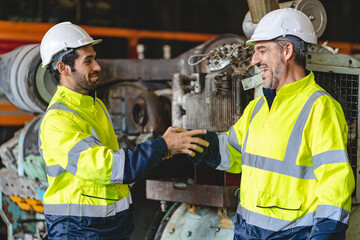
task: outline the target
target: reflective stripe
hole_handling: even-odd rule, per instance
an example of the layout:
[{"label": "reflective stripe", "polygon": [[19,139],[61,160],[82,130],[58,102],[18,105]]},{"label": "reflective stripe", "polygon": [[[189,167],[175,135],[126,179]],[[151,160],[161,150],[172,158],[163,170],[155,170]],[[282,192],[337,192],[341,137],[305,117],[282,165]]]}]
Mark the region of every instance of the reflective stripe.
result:
[{"label": "reflective stripe", "polygon": [[340,207],[329,205],[318,205],[316,212],[316,218],[327,218],[344,223],[344,224],[348,224],[349,220],[350,212]]},{"label": "reflective stripe", "polygon": [[123,211],[129,208],[129,206],[132,202],[130,192],[128,197],[118,200],[115,204],[109,205],[94,205],[72,204],[44,204],[44,214],[55,215],[77,216],[84,217],[107,217],[116,215],[116,213]]},{"label": "reflective stripe", "polygon": [[[79,141],[68,153],[68,163],[65,170],[74,175],[76,174],[77,170],[77,165],[81,152],[86,150],[93,146],[98,145],[102,146],[102,145],[96,132],[91,125],[92,135],[91,136]],[[110,182],[113,184],[120,184],[123,182],[125,163],[125,154],[123,150],[118,151],[114,150],[113,159],[113,166],[111,178]],[[54,165],[52,166],[46,166],[46,170],[49,176],[54,177],[58,176],[66,171],[59,165]],[[65,106],[61,102],[57,102],[50,106],[47,111],[54,109],[57,109],[66,111],[71,112],[83,119],[83,117],[75,111]],[[97,99],[98,103],[101,107],[112,125],[111,119],[103,107]]]},{"label": "reflective stripe", "polygon": [[102,105],[99,101],[97,98],[96,100],[103,110],[111,124],[114,129],[112,121],[106,110],[104,109]]},{"label": "reflective stripe", "polygon": [[225,131],[217,134],[219,142],[219,150],[221,162],[220,163],[216,168],[218,170],[227,171],[230,167],[230,151],[227,144],[228,144],[228,136]]},{"label": "reflective stripe", "polygon": [[51,176],[52,177],[56,177],[60,175],[65,172],[67,171],[58,164],[56,165],[49,166],[45,165],[45,167],[47,175]]},{"label": "reflective stripe", "polygon": [[320,97],[328,94],[323,91],[318,91],[314,92],[309,98],[302,109],[295,123],[289,138],[287,148],[285,153],[284,160],[285,162],[289,162],[292,165],[296,166],[296,159],[298,155],[300,147],[302,140],[302,134],[306,123],[313,105],[316,100]]},{"label": "reflective stripe", "polygon": [[96,139],[100,142],[99,138],[96,132],[92,126],[91,125],[92,134],[94,137]]},{"label": "reflective stripe", "polygon": [[[329,151],[313,156],[313,166],[304,166],[296,165],[296,161],[302,140],[303,131],[314,103],[320,97],[328,94],[322,91],[315,91],[309,98],[302,109],[295,123],[289,138],[284,158],[284,161],[255,155],[244,152],[248,138],[246,137],[243,148],[242,160],[242,164],[261,169],[301,179],[316,179],[314,172],[314,170],[322,165],[332,163],[344,162],[349,161],[345,150],[337,150]],[[307,214],[303,217],[294,221],[288,221],[274,218],[247,210],[240,205],[238,207],[238,213],[245,219],[247,223],[253,225],[266,229],[274,231],[286,230],[300,226],[311,226],[314,224],[315,214],[314,212]],[[329,218],[347,224],[349,217],[349,212],[339,207],[327,205],[319,205],[316,212],[316,217],[321,218]],[[258,111],[254,115],[253,111],[250,122]]]},{"label": "reflective stripe", "polygon": [[68,163],[66,167],[66,170],[70,173],[74,175],[76,174],[77,169],[77,165],[81,152],[88,150],[90,147],[98,145],[102,145],[99,141],[99,140],[94,138],[93,136],[90,136],[86,138],[81,140],[75,144],[68,154]]},{"label": "reflective stripe", "polygon": [[348,157],[348,156],[345,150],[333,150],[329,151],[315,155],[312,157],[313,161],[314,170],[323,165],[333,163],[349,162]]},{"label": "reflective stripe", "polygon": [[[54,103],[53,105],[49,107],[47,111],[54,109],[55,109],[71,112],[83,119],[85,119],[82,116],[72,109],[69,108],[65,106],[60,102],[56,102],[58,103]],[[96,132],[92,126],[91,127],[92,131],[92,135],[97,139],[99,140],[99,138]],[[102,108],[108,118],[110,117],[107,115],[106,111]],[[100,103],[98,104],[102,107]],[[45,115],[47,113],[46,111]],[[110,121],[111,123],[111,120],[109,119]]]},{"label": "reflective stripe", "polygon": [[244,208],[239,204],[237,210],[237,211],[246,221],[246,223],[252,225],[263,228],[267,230],[276,231],[281,231],[290,229],[295,227],[306,226],[312,226],[314,225],[315,213],[313,212],[307,214],[303,217],[295,220],[293,221],[289,221],[276,218],[274,218],[264,215],[251,211],[248,210]]},{"label": "reflective stripe", "polygon": [[[250,127],[250,124],[254,117],[262,107],[264,105],[265,101],[262,97],[256,104],[253,111],[250,119],[249,125]],[[249,128],[248,130],[245,138],[243,147],[242,152],[245,153],[246,146],[248,138],[249,132]]]},{"label": "reflective stripe", "polygon": [[[81,140],[69,151],[68,156],[68,163],[66,167],[66,171],[70,172],[71,174],[75,175],[77,170],[77,164],[79,157],[80,153],[85,150],[86,150],[92,146],[97,145],[102,145],[93,127],[91,126],[93,136],[91,136],[82,140]],[[48,166],[46,164],[46,170],[48,175],[52,177],[56,177],[65,172],[65,171],[61,166],[57,164],[58,165]],[[45,116],[48,111],[56,109],[66,111],[73,113],[83,119],[83,117],[75,111],[65,106],[60,102],[57,102],[50,106],[44,115]],[[40,143],[41,145],[41,141],[39,139]],[[41,153],[42,155],[42,150]]]},{"label": "reflective stripe", "polygon": [[230,145],[234,148],[239,152],[241,153],[241,147],[239,143],[233,126],[231,126],[229,133],[228,141]]},{"label": "reflective stripe", "polygon": [[57,109],[71,112],[82,118],[77,112],[65,106],[60,102],[57,102],[55,103],[49,107],[46,113],[45,114],[50,110]]},{"label": "reflective stripe", "polygon": [[228,147],[228,143],[239,152],[241,153],[241,146],[239,145],[237,137],[233,126],[232,125],[229,131],[229,135],[228,135],[224,132],[219,133],[217,134],[219,141],[219,151],[221,159],[219,166],[215,169],[219,170],[226,171],[230,169],[230,165],[231,161],[230,156],[230,151]]},{"label": "reflective stripe", "polygon": [[313,167],[295,165],[279,160],[251,154],[245,152],[242,156],[242,164],[264,170],[281,174],[290,176],[301,179],[316,179],[313,169]]},{"label": "reflective stripe", "polygon": [[114,150],[113,153],[113,162],[112,173],[110,181],[111,184],[121,184],[123,183],[125,164],[125,153],[123,149],[119,149],[121,150]]},{"label": "reflective stripe", "polygon": [[[302,109],[295,123],[292,131],[290,135],[285,154],[284,161],[269,158],[255,155],[247,153],[243,150],[242,164],[247,165],[261,169],[302,179],[316,179],[313,166],[304,166],[296,165],[296,158],[297,158],[302,140],[302,134],[307,120],[311,111],[313,105],[316,100],[320,97],[324,95],[329,95],[325,92],[320,90],[313,93],[309,98]],[[255,105],[254,111],[252,114],[251,120],[255,115],[258,111]],[[244,143],[244,150],[247,142],[247,136]],[[332,159],[333,162],[337,160]],[[255,114],[253,113],[257,110]],[[249,130],[247,134],[248,136]],[[341,158],[341,162],[343,161]]]}]

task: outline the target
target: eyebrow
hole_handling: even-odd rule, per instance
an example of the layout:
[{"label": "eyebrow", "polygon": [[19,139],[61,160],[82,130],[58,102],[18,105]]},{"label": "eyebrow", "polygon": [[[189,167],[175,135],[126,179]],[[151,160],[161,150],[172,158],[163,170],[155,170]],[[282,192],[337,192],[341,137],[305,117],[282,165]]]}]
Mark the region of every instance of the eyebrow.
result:
[{"label": "eyebrow", "polygon": [[254,49],[257,50],[266,49],[268,48],[262,45],[260,46],[258,46]]},{"label": "eyebrow", "polygon": [[95,59],[96,56],[92,54],[88,55],[82,59],[85,60],[83,61],[90,59]]}]

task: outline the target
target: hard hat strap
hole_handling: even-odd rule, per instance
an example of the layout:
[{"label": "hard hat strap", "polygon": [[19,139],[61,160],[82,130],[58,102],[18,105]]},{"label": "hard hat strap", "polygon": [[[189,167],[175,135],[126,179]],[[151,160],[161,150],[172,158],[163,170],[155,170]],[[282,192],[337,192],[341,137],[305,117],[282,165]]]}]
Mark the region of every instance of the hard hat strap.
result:
[{"label": "hard hat strap", "polygon": [[66,50],[55,55],[53,59],[54,60],[51,64],[52,69],[55,71],[57,68],[56,66],[59,61],[62,61],[62,58],[66,55],[74,51],[74,49],[72,48],[68,49],[66,49]]},{"label": "hard hat strap", "polygon": [[308,44],[301,39],[295,36],[289,35],[284,36],[286,37],[281,36],[274,39],[272,39],[276,41],[280,41],[284,40],[292,43],[294,47],[295,48],[300,49],[305,52],[309,51],[308,50]]}]

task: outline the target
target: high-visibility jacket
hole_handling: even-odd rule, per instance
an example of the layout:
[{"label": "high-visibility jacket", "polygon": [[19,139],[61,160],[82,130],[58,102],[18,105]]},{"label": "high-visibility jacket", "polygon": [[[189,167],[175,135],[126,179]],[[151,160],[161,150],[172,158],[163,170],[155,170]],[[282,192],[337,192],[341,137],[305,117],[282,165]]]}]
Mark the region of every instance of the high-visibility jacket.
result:
[{"label": "high-visibility jacket", "polygon": [[46,169],[49,186],[44,195],[44,212],[47,220],[49,236],[55,238],[75,238],[79,236],[85,238],[123,238],[129,235],[132,230],[131,215],[127,213],[131,200],[128,184],[137,180],[150,168],[160,162],[167,152],[166,142],[161,138],[150,140],[139,145],[134,149],[119,149],[118,143],[109,114],[101,100],[95,97],[78,93],[63,86],[59,86],[43,118],[40,129],[40,151],[46,163]]},{"label": "high-visibility jacket", "polygon": [[[340,104],[315,83],[314,76],[311,71],[306,77],[293,83],[282,86],[276,95],[270,109],[267,98],[263,95],[249,103],[240,119],[228,132],[215,135],[210,133],[206,136],[212,145],[202,154],[197,154],[199,159],[208,158],[208,165],[233,173],[242,173],[240,189],[240,203],[238,207],[238,212],[245,223],[263,232],[259,237],[265,239],[265,235],[270,232],[274,233],[304,227],[312,228],[311,232],[313,236],[326,232],[346,230],[335,226],[347,226],[351,204],[351,196],[355,185],[353,172],[349,162],[346,150],[348,127]],[[216,150],[209,150],[214,146]]]}]

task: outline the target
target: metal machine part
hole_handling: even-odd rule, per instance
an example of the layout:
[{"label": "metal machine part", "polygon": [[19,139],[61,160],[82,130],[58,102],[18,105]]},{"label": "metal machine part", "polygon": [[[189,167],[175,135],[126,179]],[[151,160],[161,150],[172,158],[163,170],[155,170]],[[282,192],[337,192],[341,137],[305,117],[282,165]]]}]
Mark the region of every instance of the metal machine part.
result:
[{"label": "metal machine part", "polygon": [[204,128],[210,131],[225,131],[238,120],[241,115],[243,109],[254,96],[247,96],[242,87],[241,80],[249,76],[250,63],[253,49],[248,47],[243,43],[231,43],[219,46],[205,55],[199,61],[190,64],[199,64],[206,60],[207,62],[207,68],[210,72],[206,74],[193,74],[189,76],[177,73],[173,75],[172,86],[173,97],[172,112],[172,118],[173,124],[187,129]]},{"label": "metal machine part", "polygon": [[[256,89],[255,94],[259,95],[261,88],[261,74],[256,67],[250,66],[251,48],[245,47],[241,38],[235,35],[225,35],[198,46],[175,59],[163,60],[99,60],[102,70],[103,83],[99,91],[99,96],[107,106],[117,134],[122,147],[131,147],[142,141],[160,134],[171,123],[186,128],[205,128],[211,131],[225,131],[237,121],[246,105],[254,96],[252,88]],[[195,239],[209,238],[214,239],[231,239],[233,217],[229,209],[237,203],[237,198],[232,194],[239,185],[239,175],[233,175],[214,170],[196,167],[190,170],[195,172],[194,180],[181,184],[170,181],[148,180],[153,185],[146,190],[149,198],[158,200],[203,205],[201,208],[180,204],[170,208],[161,222],[156,235],[159,239],[169,239],[183,237]],[[307,69],[313,71],[319,84],[329,92],[342,106],[349,126],[348,143],[348,153],[356,178],[356,185],[360,185],[358,148],[359,144],[359,92],[360,64],[357,60],[346,55],[330,53],[319,47],[307,55]],[[12,169],[16,176],[1,176],[2,206],[7,206],[9,201],[25,208],[32,206],[35,211],[41,211],[33,201],[26,205],[21,203],[41,199],[39,193],[45,189],[42,172],[35,172],[34,168],[43,169],[37,150],[37,132],[41,116],[40,115],[0,148],[1,157],[6,170]],[[11,71],[0,64],[2,70],[1,85],[8,93],[9,100],[25,109],[35,110],[24,103],[19,92],[15,92],[8,86],[3,86]],[[23,60],[18,58],[20,53],[27,57],[26,52],[35,51],[36,47],[25,47],[0,57],[1,62],[5,60],[14,67]],[[353,197],[353,206],[354,210],[351,214],[350,224],[358,212],[358,205],[360,201],[360,188],[356,187]],[[21,186],[14,185],[15,189],[9,188],[12,182],[22,182],[17,179],[26,179],[25,190],[29,184],[35,188],[23,195]],[[46,108],[45,99],[38,94],[31,95],[39,98],[30,104],[41,102]],[[33,81],[34,73],[27,73],[22,80]],[[217,197],[204,199],[208,188]],[[185,62],[194,55],[192,59],[199,64],[191,66]],[[38,66],[28,64],[29,70],[39,71]],[[228,208],[228,212],[224,215],[222,210],[217,211],[214,207]],[[230,224],[230,228],[222,227],[222,223]],[[47,79],[45,73],[38,78]],[[34,220],[40,220],[38,216],[32,216]],[[27,88],[38,93],[38,89]],[[25,220],[24,213],[20,220]],[[15,222],[11,223],[13,230]],[[357,226],[350,225],[350,229]],[[8,223],[9,217],[4,222]]]},{"label": "metal machine part", "polygon": [[11,103],[20,109],[29,112],[38,113],[42,112],[46,109],[47,103],[40,97],[36,87],[35,77],[37,69],[41,61],[39,53],[39,47],[36,43],[31,45],[27,45],[20,47],[13,51],[1,56],[0,61],[1,62],[0,67],[1,72],[0,81],[0,90],[4,92],[4,93]]},{"label": "metal machine part", "polygon": [[[158,83],[156,84],[148,82],[148,84],[132,82],[122,82],[114,85],[103,94],[103,99],[106,103],[114,126],[115,133],[119,134],[136,135],[143,133],[153,133],[156,135],[163,133],[171,123],[170,116],[171,101],[166,93],[166,89],[170,90],[169,86],[165,83]],[[163,91],[159,91],[160,88]]]},{"label": "metal machine part", "polygon": [[310,52],[307,57],[307,69],[314,72],[316,81],[340,103],[343,109],[348,126],[348,135],[347,150],[350,162],[353,169],[356,181],[355,192],[354,190],[352,201],[352,208],[350,215],[349,227],[346,233],[347,239],[360,239],[360,234],[358,226],[358,222],[360,211],[360,189],[359,152],[360,141],[359,132],[360,123],[359,122],[359,109],[360,103],[359,92],[360,70],[360,62],[350,56],[342,54],[335,54],[319,52]]},{"label": "metal machine part", "polygon": [[[257,1],[264,2],[260,0],[248,0],[254,8],[249,7],[250,11],[245,15],[242,26],[244,32],[247,37],[250,38],[254,31],[257,25],[261,18],[259,20],[257,17],[253,17],[259,15],[262,17],[267,13],[273,10],[281,8],[293,8],[298,10],[302,12],[309,17],[314,27],[317,37],[321,37],[324,32],[326,28],[327,22],[327,17],[325,9],[321,2],[318,0],[297,0],[285,2],[276,5],[276,3],[270,3],[269,6],[262,4],[258,3]],[[269,7],[273,5],[275,7]]]},{"label": "metal machine part", "polygon": [[166,240],[191,239],[196,240],[200,239],[229,240],[233,239],[234,234],[233,232],[234,226],[235,210],[228,211],[225,209],[218,208],[200,207],[183,203],[181,204],[174,204],[163,218],[154,239],[159,240]]}]

